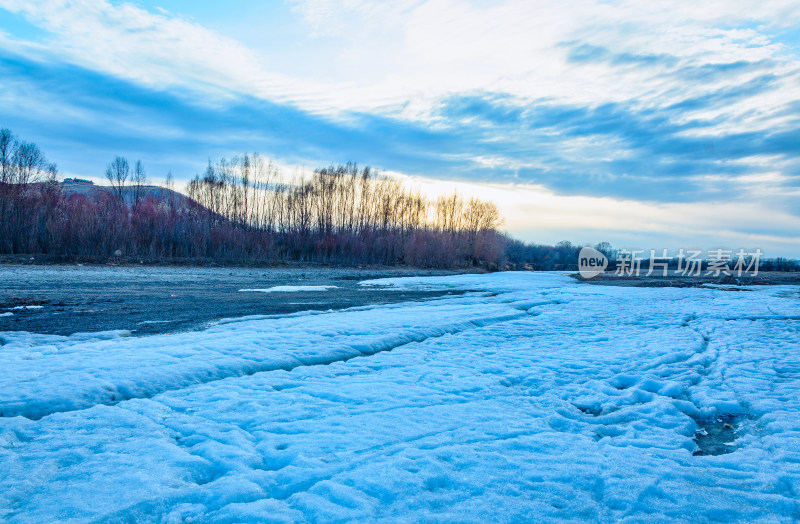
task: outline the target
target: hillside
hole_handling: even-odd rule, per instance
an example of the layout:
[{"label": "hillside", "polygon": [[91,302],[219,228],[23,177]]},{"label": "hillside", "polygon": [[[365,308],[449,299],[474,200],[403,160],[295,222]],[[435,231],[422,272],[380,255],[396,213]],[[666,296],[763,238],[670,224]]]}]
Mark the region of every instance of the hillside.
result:
[{"label": "hillside", "polygon": [[[113,190],[110,186],[106,186],[72,181],[74,179],[66,179],[58,184],[67,198],[75,194],[83,195],[92,201],[97,201],[106,195],[110,197],[114,195]],[[199,205],[180,192],[159,186],[149,185],[141,186],[142,195],[142,199],[150,198],[158,201],[169,202],[181,208]],[[135,191],[133,187],[125,187],[122,191],[123,198],[128,206],[133,204]]]}]

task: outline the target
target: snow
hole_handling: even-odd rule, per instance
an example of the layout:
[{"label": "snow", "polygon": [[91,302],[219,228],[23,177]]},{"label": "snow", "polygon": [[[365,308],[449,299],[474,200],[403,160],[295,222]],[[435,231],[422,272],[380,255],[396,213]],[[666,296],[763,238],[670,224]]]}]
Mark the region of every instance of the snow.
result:
[{"label": "snow", "polygon": [[285,285],[281,286],[275,286],[263,289],[240,289],[239,292],[261,292],[265,293],[282,292],[295,292],[318,291],[325,291],[336,288],[338,286],[326,285]]},{"label": "snow", "polygon": [[[390,519],[408,521],[670,520],[789,521],[800,517],[800,338],[797,287],[751,287],[747,293],[724,289],[632,288],[585,285],[558,274],[501,273],[364,282],[393,289],[454,289],[468,292],[427,301],[226,320],[200,332],[134,338],[127,332],[86,333],[63,337],[16,332],[0,334],[0,521],[107,520],[313,521]],[[735,439],[726,455],[700,455],[695,434],[713,434],[714,421],[730,420]]]},{"label": "snow", "polygon": [[7,309],[11,310],[20,310],[37,309],[41,309],[44,307],[41,305],[23,305],[19,306],[17,306],[10,308]]}]

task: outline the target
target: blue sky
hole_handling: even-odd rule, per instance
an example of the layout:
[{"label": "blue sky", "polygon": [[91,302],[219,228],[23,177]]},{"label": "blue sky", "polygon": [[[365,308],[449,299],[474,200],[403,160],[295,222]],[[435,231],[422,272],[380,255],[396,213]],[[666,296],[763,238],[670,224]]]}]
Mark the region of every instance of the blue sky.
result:
[{"label": "blue sky", "polygon": [[433,194],[457,187],[462,193],[494,197],[506,217],[506,229],[525,240],[592,242],[603,240],[627,247],[759,247],[773,255],[800,256],[800,5],[793,1],[739,2],[569,2],[416,0],[391,2],[300,0],[281,2],[232,1],[224,3],[149,0],[137,2],[0,0],[0,124],[41,145],[63,174],[98,178],[115,154],[141,159],[156,183],[170,170],[180,182],[201,171],[208,160],[255,150],[292,170],[352,160],[403,177]]}]

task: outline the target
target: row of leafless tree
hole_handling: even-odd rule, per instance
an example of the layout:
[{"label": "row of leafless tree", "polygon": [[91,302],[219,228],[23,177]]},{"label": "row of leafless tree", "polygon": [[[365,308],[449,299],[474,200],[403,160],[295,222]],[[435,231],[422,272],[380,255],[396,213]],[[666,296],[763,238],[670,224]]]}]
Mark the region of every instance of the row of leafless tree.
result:
[{"label": "row of leafless tree", "polygon": [[[17,139],[8,129],[0,129],[0,254],[44,254],[65,260],[106,260],[110,257],[139,258],[151,261],[192,260],[244,264],[260,264],[284,261],[353,265],[362,264],[408,265],[423,267],[460,267],[477,265],[539,270],[575,270],[581,246],[565,241],[554,246],[523,243],[497,232],[501,219],[495,204],[474,199],[465,200],[457,194],[431,199],[391,178],[381,176],[369,168],[360,169],[354,164],[331,166],[287,179],[276,166],[253,154],[216,162],[188,183],[185,195],[174,191],[171,173],[161,187],[149,185],[142,162],[131,163],[119,156],[108,165],[105,174],[110,187],[68,192],[56,181],[57,169],[36,145]],[[762,260],[762,270],[799,271],[800,267],[793,259]],[[608,257],[612,268],[616,253],[607,242],[594,246]]]},{"label": "row of leafless tree", "polygon": [[142,162],[131,163],[119,156],[108,165],[105,174],[111,187],[68,193],[56,180],[57,170],[34,144],[19,141],[7,130],[1,130],[0,143],[0,253],[53,255],[62,258],[104,259],[116,254],[150,259],[205,259],[241,263],[295,261],[340,264],[404,264],[429,267],[498,266],[504,262],[506,238],[495,230],[501,221],[496,205],[476,199],[465,200],[457,194],[432,200],[392,178],[384,177],[369,168],[360,169],[354,164],[332,166],[287,180],[274,165],[253,154],[217,162],[188,183],[185,195],[173,191],[171,174],[163,187],[149,186]]},{"label": "row of leafless tree", "polygon": [[[0,252],[17,252],[26,248],[29,234],[38,235],[41,225],[32,223],[29,211],[35,200],[39,200],[43,203],[48,202],[56,185],[57,166],[48,162],[45,156],[35,144],[19,140],[7,129],[3,128],[0,132]],[[41,191],[34,191],[33,183],[39,181],[44,184]]]},{"label": "row of leafless tree", "polygon": [[270,234],[276,241],[277,255],[281,258],[330,262],[357,263],[409,264],[431,266],[469,265],[483,263],[499,264],[502,260],[503,240],[496,230],[501,217],[494,204],[476,199],[465,200],[457,194],[432,200],[403,185],[399,180],[380,176],[368,167],[361,169],[351,163],[319,169],[308,177],[301,175],[287,181],[276,167],[256,155],[245,155],[209,166],[203,176],[197,176],[187,186],[187,195],[208,211],[208,228],[230,223],[245,231],[256,230]]}]

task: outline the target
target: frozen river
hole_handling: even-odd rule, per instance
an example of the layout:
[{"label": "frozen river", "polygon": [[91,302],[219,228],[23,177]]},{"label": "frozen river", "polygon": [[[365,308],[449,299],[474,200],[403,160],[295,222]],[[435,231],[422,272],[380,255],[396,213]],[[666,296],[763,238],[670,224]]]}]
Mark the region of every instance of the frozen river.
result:
[{"label": "frozen river", "polygon": [[[313,521],[390,519],[404,521],[674,520],[789,521],[800,518],[800,299],[797,286],[702,289],[589,286],[558,274],[499,273],[353,281],[353,291],[414,299],[345,309],[262,314],[213,322],[201,330],[136,337],[123,330],[65,335],[4,331],[0,339],[0,520],[31,522],[74,519],[78,521]],[[271,282],[248,292],[274,298],[335,293],[337,283],[313,281],[301,289],[266,289],[298,283]]]}]

